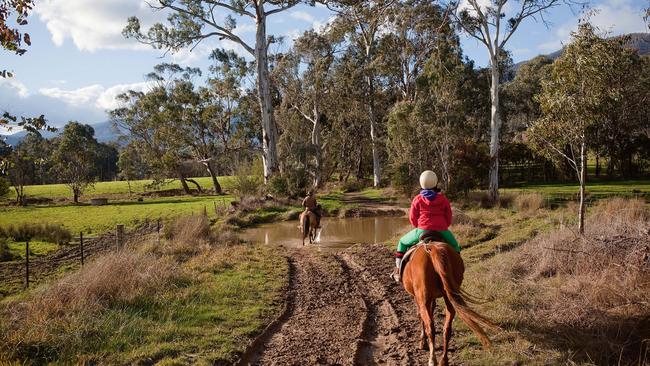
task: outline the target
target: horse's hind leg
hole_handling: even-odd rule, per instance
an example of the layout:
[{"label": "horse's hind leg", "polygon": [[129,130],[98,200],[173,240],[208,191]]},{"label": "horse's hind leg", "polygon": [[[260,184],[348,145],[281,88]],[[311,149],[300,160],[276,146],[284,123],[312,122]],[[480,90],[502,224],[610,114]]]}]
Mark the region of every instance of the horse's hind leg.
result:
[{"label": "horse's hind leg", "polygon": [[446,307],[445,320],[443,331],[443,340],[442,355],[440,360],[438,366],[448,366],[448,349],[449,343],[452,333],[452,323],[455,316],[455,310],[452,305],[448,298],[445,295],[444,299]]},{"label": "horse's hind leg", "polygon": [[430,300],[425,302],[419,304],[419,308],[421,319],[424,325],[424,329],[428,338],[429,356],[428,366],[435,366],[435,345],[434,347],[435,331],[433,313],[435,303]]},{"label": "horse's hind leg", "polygon": [[425,329],[425,323],[421,320],[420,319],[421,330],[419,344],[419,349],[422,350],[426,350],[427,348],[425,341],[426,334]]}]

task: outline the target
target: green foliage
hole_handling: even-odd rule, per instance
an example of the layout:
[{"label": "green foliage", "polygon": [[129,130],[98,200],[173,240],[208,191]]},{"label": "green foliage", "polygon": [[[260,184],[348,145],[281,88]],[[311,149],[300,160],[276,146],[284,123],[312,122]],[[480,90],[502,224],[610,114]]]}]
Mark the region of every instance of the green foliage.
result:
[{"label": "green foliage", "polygon": [[262,187],[263,182],[261,176],[254,174],[254,167],[250,165],[245,165],[238,168],[235,176],[232,183],[232,186],[235,194],[241,199],[245,197],[257,195],[260,191]]},{"label": "green foliage", "polygon": [[59,141],[54,154],[53,159],[55,163],[55,168],[61,180],[69,186],[73,194],[73,199],[76,204],[79,198],[88,186],[91,186],[97,177],[96,160],[99,153],[100,146],[94,136],[94,130],[91,126],[81,124],[77,122],[70,122],[65,127]]},{"label": "green foliage", "polygon": [[483,144],[478,144],[470,140],[458,144],[452,153],[452,166],[450,170],[455,173],[448,189],[450,193],[467,193],[471,190],[478,188],[485,182],[489,168],[489,164],[490,160],[488,147]]},{"label": "green foliage", "polygon": [[396,169],[394,171],[391,177],[391,185],[399,190],[403,195],[409,196],[414,192],[415,186],[416,178],[409,173],[409,168],[407,164],[402,164]]},{"label": "green foliage", "polygon": [[1,177],[0,178],[0,197],[6,196],[10,191],[10,183],[5,179]]},{"label": "green foliage", "polygon": [[272,194],[281,195],[289,195],[289,187],[288,183],[287,178],[279,175],[273,177],[269,179],[268,184],[268,189]]}]

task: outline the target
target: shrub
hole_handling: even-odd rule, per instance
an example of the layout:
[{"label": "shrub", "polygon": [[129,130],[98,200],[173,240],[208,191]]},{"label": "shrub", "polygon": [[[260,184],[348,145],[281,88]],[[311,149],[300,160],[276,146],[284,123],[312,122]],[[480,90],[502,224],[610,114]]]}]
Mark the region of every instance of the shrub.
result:
[{"label": "shrub", "polygon": [[285,174],[287,181],[287,187],[289,196],[296,197],[304,194],[309,186],[309,176],[307,172],[304,168],[297,168],[288,171]]},{"label": "shrub", "polygon": [[404,164],[398,167],[393,173],[391,177],[391,185],[401,193],[404,195],[410,196],[414,190],[414,186],[416,181],[415,178],[410,175],[408,165]]},{"label": "shrub", "polygon": [[514,206],[517,212],[526,213],[533,213],[538,210],[544,207],[546,202],[544,196],[538,193],[527,193],[517,195],[514,199]]},{"label": "shrub", "polygon": [[288,182],[286,177],[279,176],[275,176],[269,179],[268,186],[269,191],[273,194],[280,195],[289,195],[289,187]]},{"label": "shrub", "polygon": [[0,198],[5,196],[9,193],[10,189],[10,185],[8,181],[5,179],[0,177]]},{"label": "shrub", "polygon": [[354,192],[362,190],[365,186],[363,182],[361,181],[356,180],[354,181],[347,181],[342,184],[342,189],[344,193]]},{"label": "shrub", "polygon": [[12,239],[16,241],[35,240],[43,241],[60,244],[64,244],[69,243],[72,237],[71,233],[66,229],[59,225],[51,224],[21,224],[19,225],[11,225],[3,227],[0,227],[0,238]]},{"label": "shrub", "polygon": [[259,191],[262,184],[262,180],[260,176],[253,174],[252,168],[243,166],[237,169],[233,182],[233,189],[235,192],[235,194],[241,198],[247,196],[256,195]]}]

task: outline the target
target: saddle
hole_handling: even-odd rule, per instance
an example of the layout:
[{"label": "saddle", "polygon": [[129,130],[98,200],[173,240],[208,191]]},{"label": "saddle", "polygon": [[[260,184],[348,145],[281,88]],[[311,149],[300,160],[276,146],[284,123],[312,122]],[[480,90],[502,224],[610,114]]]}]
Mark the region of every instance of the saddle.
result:
[{"label": "saddle", "polygon": [[399,272],[400,279],[404,278],[403,277],[403,273],[410,259],[410,256],[420,247],[427,244],[434,242],[438,242],[447,243],[442,236],[438,231],[426,231],[421,234],[419,238],[419,242],[411,247],[405,254],[402,259],[400,263]]}]

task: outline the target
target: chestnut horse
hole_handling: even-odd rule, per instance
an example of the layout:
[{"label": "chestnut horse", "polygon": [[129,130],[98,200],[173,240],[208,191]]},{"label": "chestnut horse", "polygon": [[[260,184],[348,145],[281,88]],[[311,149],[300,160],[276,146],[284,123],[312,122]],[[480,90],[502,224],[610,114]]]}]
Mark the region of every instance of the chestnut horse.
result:
[{"label": "chestnut horse", "polygon": [[428,366],[435,366],[434,335],[435,337],[434,318],[435,299],[443,297],[446,307],[445,321],[443,331],[442,356],[438,364],[440,366],[448,366],[448,346],[452,331],[452,322],[456,313],[480,339],[485,348],[489,347],[489,339],[481,326],[492,328],[497,328],[494,324],[468,307],[460,289],[464,273],[464,264],[460,256],[450,245],[438,242],[428,244],[421,244],[412,254],[402,276],[403,285],[407,291],[415,300],[421,321],[420,349],[425,349],[424,336],[428,338],[429,357]]},{"label": "chestnut horse", "polygon": [[317,224],[318,226],[317,218],[315,214],[309,210],[305,210],[300,216],[300,228],[302,236],[302,241],[303,247],[305,244],[305,238],[309,237],[309,243],[311,244],[315,240],[317,232]]}]

